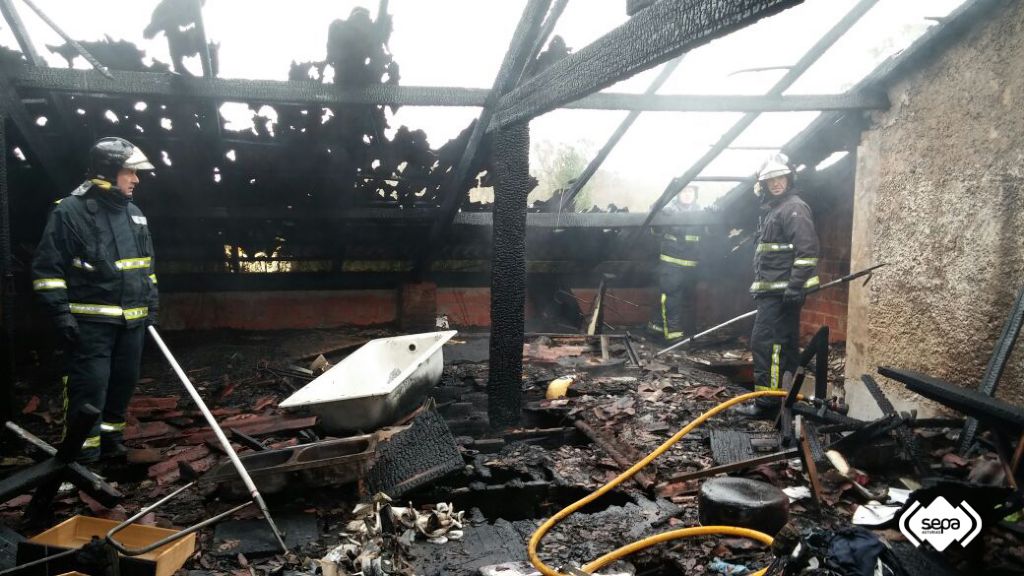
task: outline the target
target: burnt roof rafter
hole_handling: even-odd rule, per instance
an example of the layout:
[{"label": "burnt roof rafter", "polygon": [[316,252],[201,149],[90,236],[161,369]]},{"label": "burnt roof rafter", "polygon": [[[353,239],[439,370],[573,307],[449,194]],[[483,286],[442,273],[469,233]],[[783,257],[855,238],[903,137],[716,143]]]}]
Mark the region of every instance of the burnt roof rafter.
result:
[{"label": "burnt roof rafter", "polygon": [[626,22],[587,46],[557,62],[503,97],[490,130],[527,120],[563,106],[673,58],[689,50],[800,3],[804,0],[660,0],[651,6],[640,11]]},{"label": "burnt roof rafter", "polygon": [[[788,89],[869,11],[879,0],[861,0],[817,41],[788,71],[768,92],[767,96],[780,96]],[[672,180],[653,206],[645,226],[649,225],[655,215],[676,195],[695,179],[759,117],[759,113],[750,111],[720,137],[718,141],[695,163],[686,170],[683,175]],[[643,226],[635,232],[642,233]]]},{"label": "burnt roof rafter", "polygon": [[541,32],[542,20],[549,11],[551,0],[528,0],[497,75],[484,103],[483,108],[455,170],[443,189],[445,193],[436,219],[432,225],[428,242],[419,250],[416,270],[421,271],[427,267],[433,250],[450,227],[454,217],[463,201],[471,178],[470,170],[476,162],[479,146],[491,121],[500,98],[514,86],[529,63],[533,48]]},{"label": "burnt roof rafter", "polygon": [[[166,73],[114,71],[114,80],[107,80],[88,70],[28,67],[17,64],[9,68],[8,74],[13,85],[24,93],[36,91],[55,92],[88,97],[212,100],[230,102],[332,106],[358,104],[439,107],[483,107],[489,90],[473,88],[378,85],[360,89],[341,89],[332,85],[313,82],[192,78]],[[859,92],[850,94],[768,95],[673,95],[610,93],[597,93],[566,104],[562,108],[619,111],[727,112],[779,112],[883,109],[889,107],[884,93]]]}]

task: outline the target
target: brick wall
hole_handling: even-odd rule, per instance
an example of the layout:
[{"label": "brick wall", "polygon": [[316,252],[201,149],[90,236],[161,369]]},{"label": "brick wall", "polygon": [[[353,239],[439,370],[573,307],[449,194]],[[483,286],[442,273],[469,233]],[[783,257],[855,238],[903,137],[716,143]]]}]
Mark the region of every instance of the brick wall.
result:
[{"label": "brick wall", "polygon": [[[822,206],[823,202],[815,203],[815,221],[820,243],[820,253],[818,271],[822,284],[850,273],[850,266],[853,208],[853,199],[850,193],[829,194],[830,205]],[[801,320],[801,336],[806,342],[823,324],[830,328],[830,341],[843,343],[846,339],[849,284],[826,289],[807,298]]]}]

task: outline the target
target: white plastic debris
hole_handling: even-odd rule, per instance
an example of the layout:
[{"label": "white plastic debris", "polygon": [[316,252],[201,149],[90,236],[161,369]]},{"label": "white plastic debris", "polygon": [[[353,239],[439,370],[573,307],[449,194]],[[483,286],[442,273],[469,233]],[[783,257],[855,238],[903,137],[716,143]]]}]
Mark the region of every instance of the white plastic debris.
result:
[{"label": "white plastic debris", "polygon": [[809,487],[803,486],[793,486],[795,487],[784,488],[782,491],[788,496],[791,503],[808,498],[812,495]]},{"label": "white plastic debris", "polygon": [[[364,574],[403,573],[400,568],[407,565],[407,548],[418,538],[434,544],[441,545],[464,537],[463,524],[464,512],[455,510],[451,503],[439,503],[423,511],[416,510],[411,504],[407,507],[391,506],[391,499],[384,494],[378,494],[370,503],[361,503],[354,507],[351,520],[346,524],[341,543],[320,559],[319,564],[324,576],[338,576],[362,572]],[[382,526],[384,513],[396,532],[394,537],[386,538]]]},{"label": "white plastic debris", "polygon": [[749,568],[744,565],[728,563],[716,557],[708,566],[708,569],[713,572],[727,576],[745,576],[751,572]]},{"label": "white plastic debris", "polygon": [[900,505],[886,505],[876,502],[872,502],[868,504],[859,506],[854,512],[852,521],[854,525],[867,526],[876,526],[884,524],[892,520],[903,507]]},{"label": "white plastic debris", "polygon": [[888,492],[889,504],[899,504],[901,505],[906,503],[913,492],[913,490],[889,487]]}]

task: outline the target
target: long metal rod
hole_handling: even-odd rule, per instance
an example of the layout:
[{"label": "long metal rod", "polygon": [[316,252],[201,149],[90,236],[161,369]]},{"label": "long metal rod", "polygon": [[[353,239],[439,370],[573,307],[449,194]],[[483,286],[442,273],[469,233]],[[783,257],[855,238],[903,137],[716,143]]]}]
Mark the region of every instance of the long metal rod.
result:
[{"label": "long metal rod", "polygon": [[31,8],[40,18],[56,32],[85,59],[89,62],[90,65],[110,80],[113,76],[107,68],[101,63],[79,43],[65,32],[37,6],[36,6],[32,0],[23,0],[25,4]]},{"label": "long metal rod", "polygon": [[[878,0],[861,0],[834,26],[811,47],[808,52],[768,91],[767,96],[779,96],[789,88],[867,13],[872,8],[877,4]],[[636,231],[634,237],[638,237],[653,218],[671,199],[688,185],[761,115],[757,111],[746,114],[719,139],[719,141],[681,176],[672,180],[652,208],[650,215],[641,228]]]},{"label": "long metal rod", "polygon": [[[672,345],[655,353],[656,357],[685,345],[695,340],[741,320],[757,315],[757,310],[755,309],[702,332]],[[870,275],[873,270],[885,266],[885,262],[873,266],[837,279],[810,289],[805,290],[805,295],[809,295],[822,290],[846,283],[866,275]]]},{"label": "long metal rod", "polygon": [[239,475],[248,489],[253,500],[257,503],[283,551],[288,551],[281,534],[272,518],[265,502],[228,439],[201,397],[154,327],[149,325],[148,331],[190,395],[200,409],[224,450],[228,455]]},{"label": "long metal rod", "polygon": [[[640,116],[640,111],[631,111],[615,130],[595,157],[591,160],[560,202],[560,210],[567,206],[571,206],[576,197],[594,175],[622,138]],[[644,96],[653,96],[664,84],[668,80],[678,67],[685,55],[685,53],[665,64],[660,72],[644,92]]]},{"label": "long metal rod", "polygon": [[130,518],[122,522],[110,530],[106,535],[106,541],[121,553],[128,556],[136,556],[145,554],[184,537],[205,527],[213,524],[243,509],[253,503],[253,501],[238,505],[233,508],[198,523],[188,528],[140,548],[128,548],[114,538],[115,535],[137,521],[195,485],[195,480],[179,488],[148,507],[144,508]]}]

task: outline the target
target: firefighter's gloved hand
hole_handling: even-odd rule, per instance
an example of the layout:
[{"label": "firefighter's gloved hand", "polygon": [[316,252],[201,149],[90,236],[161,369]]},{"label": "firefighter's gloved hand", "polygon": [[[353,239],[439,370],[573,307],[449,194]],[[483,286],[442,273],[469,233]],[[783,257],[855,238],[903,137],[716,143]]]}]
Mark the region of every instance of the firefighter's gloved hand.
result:
[{"label": "firefighter's gloved hand", "polygon": [[805,297],[804,291],[799,288],[787,287],[783,295],[783,304],[787,306],[800,306],[804,303]]},{"label": "firefighter's gloved hand", "polygon": [[158,312],[154,310],[149,312],[148,316],[146,317],[145,326],[147,327],[152,326],[157,328],[159,320]]},{"label": "firefighter's gloved hand", "polygon": [[63,342],[69,344],[77,342],[79,335],[79,327],[76,319],[70,313],[66,313],[57,317],[55,321],[55,326],[58,334]]}]

